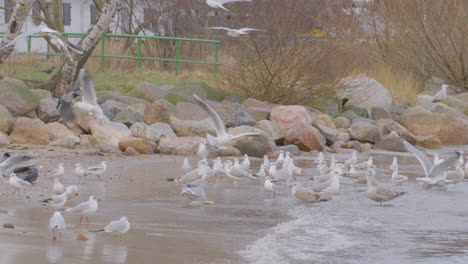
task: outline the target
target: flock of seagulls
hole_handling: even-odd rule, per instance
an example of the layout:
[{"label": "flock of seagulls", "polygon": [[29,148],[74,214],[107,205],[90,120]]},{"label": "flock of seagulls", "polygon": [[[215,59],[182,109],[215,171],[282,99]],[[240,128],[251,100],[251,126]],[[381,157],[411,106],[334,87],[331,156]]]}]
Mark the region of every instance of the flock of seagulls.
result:
[{"label": "flock of seagulls", "polygon": [[[69,203],[74,196],[78,196],[78,187],[74,185],[65,186],[63,182],[63,177],[66,172],[64,164],[59,163],[51,176],[54,178],[51,190],[53,194],[47,198],[40,201],[38,201],[55,211],[49,221],[49,228],[52,232],[53,241],[57,239],[56,233],[58,232],[60,237],[62,236],[61,232],[66,229],[65,220],[61,212],[67,212],[80,215],[80,226],[84,220],[89,225],[89,216],[97,211],[99,199],[91,195],[88,200],[71,207],[67,207],[68,201]],[[38,178],[38,169],[31,166],[23,167],[18,166],[37,157],[36,155],[28,154],[13,156],[6,152],[0,161],[0,174],[3,181],[14,188],[14,194],[28,188],[33,188],[34,184]],[[77,163],[73,172],[79,184],[87,178],[85,177],[94,176],[101,181],[104,174],[107,170],[107,163],[104,161],[97,165],[84,168]],[[116,233],[119,236],[129,231],[130,225],[126,217],[120,219],[112,222],[103,229],[103,231]],[[16,173],[23,173],[24,175],[21,179]],[[39,169],[43,168],[40,165]]]}]

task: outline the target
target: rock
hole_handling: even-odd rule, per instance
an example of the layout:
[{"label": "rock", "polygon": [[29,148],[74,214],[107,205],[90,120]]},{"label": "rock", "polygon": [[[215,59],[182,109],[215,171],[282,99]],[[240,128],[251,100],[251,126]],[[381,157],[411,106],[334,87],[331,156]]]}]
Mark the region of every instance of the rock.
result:
[{"label": "rock", "polygon": [[402,142],[401,139],[396,132],[393,131],[393,132],[383,138],[378,142],[374,145],[374,149],[380,149],[390,151],[403,152],[407,152],[406,148]]},{"label": "rock", "polygon": [[298,119],[293,124],[286,133],[285,138],[285,145],[292,144],[298,146],[300,150],[304,151],[308,151],[315,150],[322,151],[324,148],[326,143],[326,139],[318,130],[302,120]]},{"label": "rock", "polygon": [[[234,127],[235,125],[235,117],[236,109],[233,105],[227,104],[223,104],[218,102],[212,101],[207,100],[207,103],[216,111],[227,127]],[[240,105],[236,106],[240,108]]]},{"label": "rock", "polygon": [[9,78],[5,78],[2,80],[0,80],[0,104],[6,107],[10,112],[14,116],[21,116],[33,111],[38,107],[40,98],[34,93],[23,83],[21,81]]},{"label": "rock", "polygon": [[140,83],[137,86],[129,92],[129,95],[133,97],[143,99],[147,101],[152,102],[158,99],[163,99],[172,86],[165,86],[161,87],[161,88],[155,85],[145,81]]},{"label": "rock", "polygon": [[293,124],[295,122],[299,120],[307,124],[312,124],[312,120],[307,110],[304,106],[294,105],[288,106],[275,106],[272,110],[270,116],[271,121],[278,124],[283,130],[287,131]]},{"label": "rock", "polygon": [[266,108],[248,107],[250,108],[246,108],[247,113],[257,122],[263,120],[269,120],[271,110]]},{"label": "rock", "polygon": [[72,131],[73,131],[74,134],[78,136],[84,134],[84,131],[73,121],[60,120],[59,123],[64,125]]},{"label": "rock", "polygon": [[339,112],[339,108],[337,103],[333,101],[330,100],[326,102],[325,107],[325,113],[331,116],[334,116],[338,114]]},{"label": "rock", "polygon": [[350,110],[352,110],[355,114],[356,112],[357,117],[369,118],[369,115],[370,111],[363,107],[352,105],[351,107],[350,105]]},{"label": "rock", "polygon": [[168,111],[163,107],[157,103],[152,103],[145,108],[143,119],[146,124],[150,125],[158,122],[171,124],[171,120]]},{"label": "rock", "polygon": [[155,123],[149,126],[155,129],[163,136],[170,138],[176,138],[177,136],[170,125],[166,123]]},{"label": "rock", "polygon": [[242,108],[237,108],[235,114],[235,126],[255,126],[256,122],[250,115],[248,112],[247,112]]},{"label": "rock", "polygon": [[408,109],[402,116],[400,120],[401,124],[410,131],[416,136],[425,136],[436,135],[441,129],[443,125],[445,116],[442,114],[435,114],[427,110],[415,108],[416,109]]},{"label": "rock", "polygon": [[13,140],[5,133],[1,131],[0,132],[0,147],[4,147],[5,146],[13,143]]},{"label": "rock", "polygon": [[137,112],[135,112],[131,110],[126,108],[127,109],[124,109],[117,114],[113,120],[115,122],[119,122],[124,124],[128,127],[132,126],[132,124],[140,122],[143,122],[143,119],[141,114]]},{"label": "rock", "polygon": [[233,142],[233,146],[239,150],[242,155],[247,154],[252,157],[263,157],[267,153],[276,149],[275,143],[271,137],[267,133],[260,129],[248,126],[239,126],[229,131],[228,134],[235,135],[246,133],[260,133],[260,136],[250,137],[242,137],[237,139]]},{"label": "rock", "polygon": [[126,148],[124,152],[122,153],[126,156],[139,156],[140,154],[139,152],[132,147],[127,147],[129,148]]},{"label": "rock", "polygon": [[119,146],[120,150],[124,151],[129,147],[131,147],[135,149],[138,153],[143,154],[151,154],[155,153],[155,151],[154,146],[149,142],[151,141],[141,138],[132,137],[130,138],[124,138],[119,141]]},{"label": "rock", "polygon": [[16,227],[12,224],[3,224],[3,228],[9,229],[13,229]]},{"label": "rock", "polygon": [[361,143],[361,152],[368,152],[372,150],[372,146],[374,146],[370,143]]},{"label": "rock", "polygon": [[38,96],[40,100],[47,99],[51,99],[52,97],[52,93],[50,91],[42,89],[30,89],[32,93],[33,93],[37,96]]},{"label": "rock", "polygon": [[381,107],[386,109],[392,105],[392,97],[389,91],[384,87],[377,81],[371,78],[366,77],[364,78],[358,78],[349,80],[345,82],[346,89],[343,94],[343,98],[349,98],[347,105],[353,105],[362,107],[366,108],[369,113],[372,107]]},{"label": "rock", "polygon": [[159,100],[155,100],[154,103],[156,103],[166,109],[170,115],[175,115],[176,111],[176,106],[168,101],[166,100],[161,99]]},{"label": "rock", "polygon": [[394,131],[403,138],[410,143],[414,145],[416,142],[415,136],[408,130],[393,120],[389,119],[381,119],[377,121],[374,124],[382,130],[383,136],[387,136],[389,134],[393,131]]},{"label": "rock", "polygon": [[371,114],[372,118],[376,120],[385,119],[391,119],[397,121],[399,120],[399,116],[396,113],[388,111],[383,108],[379,107],[372,107],[371,110]]},{"label": "rock", "polygon": [[113,113],[106,110],[103,110],[103,113],[106,118],[110,121],[113,121],[115,119],[116,115],[113,114]]},{"label": "rock", "polygon": [[121,102],[114,100],[108,100],[101,104],[100,106],[104,112],[109,112],[113,114],[114,115],[116,115],[126,107],[127,105]]},{"label": "rock", "polygon": [[352,149],[348,149],[342,148],[336,147],[338,148],[334,148],[334,153],[341,154],[351,154],[355,151]]},{"label": "rock", "polygon": [[273,121],[265,120],[261,120],[256,123],[255,127],[264,131],[271,136],[274,141],[283,140],[285,136],[285,133],[278,124],[271,122]]},{"label": "rock", "polygon": [[340,116],[333,119],[333,122],[336,128],[342,128],[346,129],[349,128],[350,124],[350,122],[346,117]]},{"label": "rock", "polygon": [[176,105],[176,110],[175,117],[176,117],[181,120],[194,120],[199,121],[209,117],[206,111],[205,111],[198,105],[190,103],[184,102],[178,102]]},{"label": "rock", "polygon": [[271,107],[267,102],[256,100],[258,99],[251,98],[247,98],[242,104],[244,107],[249,108],[253,107],[254,108],[260,108],[271,109]]},{"label": "rock", "polygon": [[11,137],[16,143],[21,144],[46,145],[49,143],[48,127],[39,119],[32,119],[24,117],[19,117],[13,126],[13,129],[10,135]]},{"label": "rock", "polygon": [[334,126],[333,120],[326,114],[320,113],[318,114],[312,114],[311,117],[312,121],[312,125],[319,125],[327,127],[334,129],[336,129],[335,124]]},{"label": "rock", "polygon": [[14,123],[14,121],[13,117],[9,111],[5,106],[1,105],[0,106],[0,131],[7,133],[9,132]]},{"label": "rock", "polygon": [[358,115],[353,111],[351,110],[347,110],[340,115],[343,117],[344,117],[350,121],[354,120],[353,119],[358,117]]},{"label": "rock", "polygon": [[100,105],[105,103],[105,102],[109,100],[113,100],[121,103],[125,105],[125,106],[135,104],[143,104],[147,105],[151,104],[149,102],[145,100],[132,97],[119,94],[120,93],[112,93],[99,97],[97,101]]},{"label": "rock", "polygon": [[[153,126],[149,126],[143,123],[134,123],[130,128],[131,131],[134,137],[141,138],[151,141],[157,142],[161,136],[161,132],[157,128]],[[161,124],[163,123],[158,123]]]},{"label": "rock", "polygon": [[352,138],[362,142],[366,142],[375,143],[381,140],[382,136],[382,133],[378,126],[374,126],[376,125],[360,122],[351,125],[350,129],[350,133],[351,137]]},{"label": "rock", "polygon": [[335,129],[328,127],[320,125],[314,125],[315,128],[328,140],[333,143],[339,140],[338,138],[339,132]]},{"label": "rock", "polygon": [[162,154],[173,155],[190,156],[195,154],[198,148],[198,146],[202,139],[197,138],[187,137],[169,138],[165,137],[161,137],[158,143],[158,152]]},{"label": "rock", "polygon": [[208,118],[200,121],[190,120],[180,120],[174,117],[171,117],[172,127],[177,136],[182,137],[206,137],[207,132],[212,135],[216,135],[215,129],[211,122]]},{"label": "rock", "polygon": [[461,93],[455,96],[458,99],[464,102],[468,102],[468,92],[463,92],[465,93]]},{"label": "rock", "polygon": [[335,150],[335,154],[337,149],[342,149],[342,147],[345,143],[345,141],[343,141],[339,140],[339,141],[334,142],[332,146],[331,147]]},{"label": "rock", "polygon": [[54,122],[60,119],[60,113],[58,109],[57,110],[58,99],[56,98],[47,98],[49,99],[44,99],[40,100],[38,109],[37,110],[37,114],[38,118],[47,123],[52,122]]},{"label": "rock", "polygon": [[117,146],[110,144],[100,144],[98,147],[99,151],[103,153],[106,153],[118,155],[122,155],[123,153]]},{"label": "rock", "polygon": [[[99,143],[95,137],[94,136],[87,134],[83,134],[85,135],[80,135],[80,137],[81,143],[80,141],[80,146],[87,147],[95,147],[99,145]],[[118,148],[114,145],[111,146],[113,146],[116,148]],[[109,144],[103,144],[106,145],[111,145]]]},{"label": "rock", "polygon": [[285,145],[287,146],[283,146],[277,147],[277,151],[281,151],[288,152],[292,155],[298,156],[302,154],[302,153],[296,145]]},{"label": "rock", "polygon": [[48,136],[49,136],[50,141],[54,141],[66,138],[66,137],[71,135],[75,135],[75,133],[69,129],[64,125],[60,123],[54,122],[52,123],[50,123],[46,124]]},{"label": "rock", "polygon": [[205,90],[201,87],[197,85],[188,85],[186,86],[178,86],[171,89],[168,92],[164,98],[165,99],[170,102],[174,104],[175,104],[182,101],[196,104],[197,102],[193,96],[194,93],[198,95],[201,99],[207,99],[207,94]]},{"label": "rock", "polygon": [[74,149],[76,145],[80,143],[80,137],[79,137],[75,135],[69,135],[64,138],[60,139],[59,139],[48,144],[48,145],[53,146],[57,146],[69,149]]},{"label": "rock", "polygon": [[361,117],[358,117],[354,118],[351,122],[351,124],[358,123],[362,123],[373,124],[374,122],[374,120],[367,118]]},{"label": "rock", "polygon": [[100,125],[98,121],[94,120],[89,123],[90,127],[91,133],[96,139],[100,144],[110,144],[118,146],[120,139],[127,138],[131,137],[132,133],[128,127],[121,123],[113,122],[105,122]]},{"label": "rock", "polygon": [[450,115],[445,115],[444,121],[440,130],[437,135],[443,144],[450,145],[464,145],[468,144],[468,119]]},{"label": "rock", "polygon": [[341,145],[341,147],[347,149],[351,149],[355,150],[359,152],[363,152],[363,149],[362,144],[358,141],[349,141]]},{"label": "rock", "polygon": [[432,135],[430,136],[417,136],[415,137],[416,143],[416,145],[429,149],[439,149],[441,146],[441,142],[438,136],[436,135]]},{"label": "rock", "polygon": [[124,108],[140,114],[140,116],[143,116],[144,114],[145,108],[146,110],[146,105],[144,104],[131,104],[133,105],[128,105],[128,106]]},{"label": "rock", "polygon": [[238,104],[242,104],[242,99],[240,99],[240,98],[236,96],[228,95],[227,97],[226,95],[222,102],[223,104],[227,102],[238,103]]},{"label": "rock", "polygon": [[213,146],[207,144],[206,147],[207,147],[208,155],[207,157],[210,158],[222,157],[231,156],[240,156],[241,154],[241,152],[239,150],[232,146],[221,146],[217,147]]}]

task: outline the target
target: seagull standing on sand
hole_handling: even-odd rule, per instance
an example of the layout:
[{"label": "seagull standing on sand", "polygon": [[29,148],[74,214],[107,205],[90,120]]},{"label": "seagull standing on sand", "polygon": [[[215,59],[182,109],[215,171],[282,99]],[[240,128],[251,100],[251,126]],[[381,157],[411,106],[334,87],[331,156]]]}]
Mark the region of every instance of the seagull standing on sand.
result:
[{"label": "seagull standing on sand", "polygon": [[347,160],[345,161],[345,165],[347,165],[356,164],[357,160],[357,153],[355,149],[352,153],[351,157]]},{"label": "seagull standing on sand", "polygon": [[250,2],[253,0],[206,0],[206,4],[211,7],[214,8],[220,8],[226,11],[230,11],[228,9],[223,6],[223,4],[229,3],[232,2]]},{"label": "seagull standing on sand", "polygon": [[403,175],[400,175],[399,172],[398,167],[397,169],[393,171],[392,176],[392,182],[395,184],[400,184],[408,180],[408,177]]},{"label": "seagull standing on sand", "polygon": [[45,204],[54,209],[59,210],[63,208],[68,200],[71,199],[73,195],[77,196],[78,195],[77,188],[76,186],[68,186],[63,193],[57,195],[53,195],[45,200],[39,201]]},{"label": "seagull standing on sand", "polygon": [[321,194],[316,192],[309,188],[302,187],[300,183],[294,183],[292,188],[291,193],[296,200],[300,202],[308,204],[317,202],[330,200],[332,198],[325,194]]},{"label": "seagull standing on sand", "polygon": [[224,162],[224,167],[226,171],[226,176],[235,180],[239,180],[243,178],[249,178],[254,179],[258,177],[253,176],[252,173],[240,167],[233,165],[232,161],[228,160]]},{"label": "seagull standing on sand", "polygon": [[244,158],[242,162],[240,164],[242,167],[248,170],[250,169],[251,164],[249,158],[247,154],[244,154]]},{"label": "seagull standing on sand", "polygon": [[90,196],[88,200],[79,204],[74,207],[70,208],[67,208],[66,211],[69,212],[76,213],[80,215],[80,224],[82,223],[83,215],[85,218],[87,223],[89,223],[89,221],[88,216],[96,212],[98,208],[97,198],[93,196]]},{"label": "seagull standing on sand", "polygon": [[84,170],[84,173],[87,175],[92,175],[97,176],[99,180],[103,180],[102,175],[106,172],[107,168],[107,163],[106,161],[102,161],[101,164],[94,166],[89,167]]},{"label": "seagull standing on sand", "polygon": [[233,37],[238,37],[241,35],[249,35],[247,34],[251,31],[264,31],[266,30],[262,30],[253,28],[247,28],[233,29],[225,27],[210,27],[206,28],[203,29],[225,30],[227,31],[227,35]]},{"label": "seagull standing on sand", "polygon": [[60,194],[62,194],[64,191],[64,186],[62,182],[61,181],[59,176],[55,176],[53,186],[53,193],[57,195]]},{"label": "seagull standing on sand", "polygon": [[275,199],[275,195],[278,188],[275,183],[269,176],[266,176],[265,179],[264,187],[265,191],[274,193],[273,194],[273,198]]},{"label": "seagull standing on sand", "polygon": [[434,103],[437,102],[443,101],[447,99],[447,93],[446,88],[447,90],[448,86],[447,84],[443,84],[441,87],[441,90],[435,94],[435,95],[432,102]]},{"label": "seagull standing on sand", "polygon": [[23,180],[17,177],[15,173],[11,173],[10,176],[9,180],[9,184],[15,188],[15,190],[13,193],[13,194],[20,190],[28,187],[31,186],[31,183]]},{"label": "seagull standing on sand", "polygon": [[193,96],[201,107],[207,112],[213,123],[215,127],[217,137],[207,134],[207,139],[209,144],[213,146],[226,145],[231,144],[233,140],[243,137],[250,136],[259,136],[259,133],[244,133],[234,136],[226,133],[225,126],[224,122],[222,120],[215,110],[195,94]]},{"label": "seagull standing on sand", "polygon": [[399,168],[398,164],[397,157],[393,157],[393,161],[392,163],[389,167],[390,170],[393,171],[397,171]]},{"label": "seagull standing on sand", "polygon": [[4,46],[0,48],[0,50],[13,45],[20,40],[32,35],[37,34],[43,36],[49,36],[51,39],[51,43],[56,46],[60,48],[65,53],[67,57],[71,58],[73,57],[73,53],[81,55],[84,54],[84,51],[80,50],[67,39],[57,31],[54,30],[44,25],[39,25],[41,26],[36,27],[31,30],[19,35],[14,39],[10,42]]},{"label": "seagull standing on sand", "polygon": [[367,193],[368,197],[372,200],[380,203],[381,206],[383,202],[384,202],[392,200],[397,197],[401,196],[405,194],[405,192],[397,192],[380,186],[375,178],[375,170],[371,170],[369,174],[367,176]]},{"label": "seagull standing on sand", "polygon": [[54,232],[59,231],[59,237],[61,238],[62,235],[61,230],[63,230],[66,228],[65,221],[63,217],[59,211],[55,211],[52,217],[50,218],[49,223],[49,230],[53,231],[52,232],[52,239],[55,240],[57,239]]},{"label": "seagull standing on sand", "polygon": [[208,171],[209,167],[206,161],[202,160],[198,162],[198,166],[197,168],[193,170],[188,172],[182,176],[177,178],[167,178],[166,180],[169,182],[183,183],[187,183],[197,181],[205,181],[208,176]]},{"label": "seagull standing on sand", "polygon": [[94,82],[89,74],[85,69],[81,69],[79,73],[80,84],[80,88],[82,96],[82,101],[74,103],[74,107],[78,108],[89,113],[89,116],[94,120],[99,121],[99,124],[102,125],[106,122],[109,122],[109,120],[104,114],[101,108],[97,102],[97,98],[94,86]]},{"label": "seagull standing on sand", "polygon": [[186,171],[191,171],[192,169],[192,168],[187,158],[184,158],[184,160],[181,168]]},{"label": "seagull standing on sand", "polygon": [[112,233],[116,233],[116,240],[120,240],[121,239],[121,235],[126,233],[128,232],[130,228],[130,224],[126,216],[122,216],[119,220],[112,221],[102,229],[101,230],[91,231],[94,232],[101,232]]},{"label": "seagull standing on sand", "polygon": [[206,147],[206,143],[202,141],[201,143],[200,141],[198,148],[197,153],[196,153],[198,157],[202,158],[206,158],[208,156],[208,152]]}]

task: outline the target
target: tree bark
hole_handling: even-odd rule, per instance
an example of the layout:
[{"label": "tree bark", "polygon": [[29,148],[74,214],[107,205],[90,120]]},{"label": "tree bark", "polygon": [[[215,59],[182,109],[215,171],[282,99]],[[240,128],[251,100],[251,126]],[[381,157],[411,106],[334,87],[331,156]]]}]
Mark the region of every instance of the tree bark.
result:
[{"label": "tree bark", "polygon": [[[16,37],[18,36],[22,29],[24,22],[32,8],[32,3],[33,5],[34,0],[17,0],[11,17],[9,23],[8,30],[6,31],[1,43],[0,42],[0,46],[4,46],[10,42]],[[9,56],[14,49],[14,46],[10,46],[10,47],[0,50],[0,64],[3,64],[4,62]]]},{"label": "tree bark", "polygon": [[80,55],[76,54],[71,58],[67,58],[56,75],[46,82],[40,85],[40,88],[51,90],[55,96],[61,96],[69,91],[70,88],[77,77],[80,69],[83,67],[103,36],[103,35],[107,33],[109,26],[113,20],[114,16],[117,14],[121,7],[122,0],[106,0],[103,4],[101,12],[97,21],[80,41],[77,45],[79,49],[83,50],[84,54]]}]

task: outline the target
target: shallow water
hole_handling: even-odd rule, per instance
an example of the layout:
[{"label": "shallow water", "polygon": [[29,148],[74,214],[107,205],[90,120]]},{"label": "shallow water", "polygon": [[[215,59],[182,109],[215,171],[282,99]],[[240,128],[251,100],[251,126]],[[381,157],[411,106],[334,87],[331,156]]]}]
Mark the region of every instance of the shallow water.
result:
[{"label": "shallow water", "polygon": [[[181,185],[166,182],[165,178],[182,175],[180,167],[182,159],[178,157],[150,156],[132,158],[89,155],[85,151],[45,150],[32,148],[32,151],[43,153],[39,161],[50,171],[60,159],[69,171],[77,160],[84,165],[93,165],[108,159],[110,168],[103,182],[91,179],[79,187],[79,196],[73,199],[75,203],[85,200],[92,194],[102,199],[97,212],[91,216],[89,226],[79,225],[79,216],[63,212],[68,226],[60,240],[53,242],[47,224],[53,212],[37,202],[51,192],[52,179],[47,177],[47,170],[41,173],[37,184],[26,192],[11,195],[12,190],[5,184],[0,185],[0,224],[10,223],[15,225],[15,229],[0,229],[0,263],[468,263],[468,232],[465,228],[468,214],[466,205],[468,181],[444,190],[424,190],[413,178],[422,175],[422,170],[415,158],[405,154],[399,158],[401,173],[411,176],[411,182],[398,188],[409,193],[390,202],[390,206],[378,206],[366,197],[365,186],[359,186],[344,178],[339,196],[328,202],[305,206],[297,203],[285,193],[277,195],[275,199],[263,191],[263,183],[259,181],[241,182],[237,185],[230,182],[206,185],[205,190],[209,199],[215,201],[217,205],[198,207],[189,207],[180,196]],[[92,233],[86,231],[98,229],[123,215],[127,215],[132,226],[130,232],[118,243],[112,234]],[[378,168],[386,168],[391,162],[393,153],[373,153]],[[390,175],[388,170],[379,170],[379,181],[388,183]],[[76,184],[78,180],[68,173],[65,177],[66,184]],[[296,162],[305,168],[313,166],[309,158]],[[75,240],[78,234],[84,234],[89,240],[84,242]],[[367,156],[362,155],[359,160],[366,160]],[[308,177],[297,177],[302,180]]]}]

